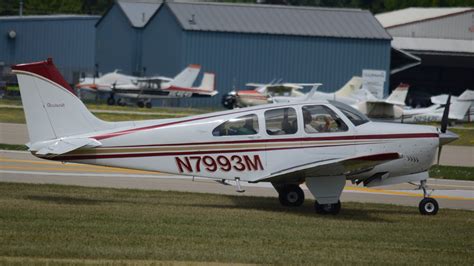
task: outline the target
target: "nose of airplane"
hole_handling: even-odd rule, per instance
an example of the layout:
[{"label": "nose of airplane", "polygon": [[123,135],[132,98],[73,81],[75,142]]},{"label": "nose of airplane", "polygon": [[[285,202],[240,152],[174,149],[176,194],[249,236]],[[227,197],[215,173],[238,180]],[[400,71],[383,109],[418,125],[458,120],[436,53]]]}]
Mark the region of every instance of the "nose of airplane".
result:
[{"label": "nose of airplane", "polygon": [[439,146],[441,146],[456,140],[460,137],[458,135],[452,132],[447,130],[445,133],[440,132],[439,135]]}]

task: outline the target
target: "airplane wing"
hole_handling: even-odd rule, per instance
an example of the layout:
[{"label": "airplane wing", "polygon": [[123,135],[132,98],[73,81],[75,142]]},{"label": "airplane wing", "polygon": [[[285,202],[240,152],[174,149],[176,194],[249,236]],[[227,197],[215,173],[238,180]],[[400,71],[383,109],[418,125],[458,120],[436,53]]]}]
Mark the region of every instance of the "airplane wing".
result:
[{"label": "airplane wing", "polygon": [[171,78],[162,76],[153,76],[151,77],[145,77],[137,78],[138,81],[149,82],[162,82],[160,81],[168,82],[174,79]]},{"label": "airplane wing", "polygon": [[43,155],[53,155],[51,156],[63,154],[86,146],[89,147],[97,147],[103,145],[98,141],[91,138],[61,138],[55,140],[41,143],[37,144],[37,143],[33,144],[29,149],[36,152],[36,154]]},{"label": "airplane wing", "polygon": [[270,175],[255,181],[256,182],[264,181],[275,182],[301,181],[308,177],[333,176],[343,175],[348,176],[364,172],[369,171],[378,165],[401,158],[403,156],[398,153],[377,153],[375,154],[370,154],[362,155],[346,158],[333,158],[285,169],[270,174]]}]

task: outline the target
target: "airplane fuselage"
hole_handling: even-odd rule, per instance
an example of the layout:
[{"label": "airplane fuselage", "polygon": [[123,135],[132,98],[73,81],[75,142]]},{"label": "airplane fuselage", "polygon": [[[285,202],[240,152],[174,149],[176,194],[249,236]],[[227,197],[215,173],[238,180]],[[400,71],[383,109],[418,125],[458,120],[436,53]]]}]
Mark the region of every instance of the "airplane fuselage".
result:
[{"label": "airplane fuselage", "polygon": [[[427,170],[432,165],[438,144],[438,134],[435,127],[369,122],[356,126],[337,108],[329,104],[318,104],[330,109],[339,116],[347,126],[347,130],[340,132],[329,132],[307,133],[304,128],[302,108],[314,103],[303,103],[288,105],[270,105],[224,112],[212,115],[204,115],[187,118],[171,122],[158,120],[145,122],[137,127],[87,136],[102,142],[101,148],[81,149],[53,158],[57,160],[163,172],[181,175],[197,176],[221,179],[233,179],[237,177],[244,181],[254,181],[292,166],[303,165],[313,162],[365,154],[393,152],[403,154],[403,158],[389,162],[353,177],[364,178],[379,172],[390,172],[391,177],[422,172]],[[269,135],[269,122],[265,120],[265,112],[284,108],[295,109],[297,121],[296,130],[293,134],[279,134]],[[213,135],[213,130],[223,123],[237,117],[256,115],[258,123],[257,133],[250,135]]]}]

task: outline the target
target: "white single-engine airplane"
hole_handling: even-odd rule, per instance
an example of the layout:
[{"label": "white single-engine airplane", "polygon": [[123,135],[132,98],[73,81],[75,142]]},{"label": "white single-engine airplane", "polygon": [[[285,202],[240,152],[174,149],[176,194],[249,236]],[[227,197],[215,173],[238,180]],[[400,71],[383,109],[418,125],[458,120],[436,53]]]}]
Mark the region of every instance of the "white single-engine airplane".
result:
[{"label": "white single-engine airplane", "polygon": [[[110,105],[125,103],[120,97],[125,98],[130,98],[138,100],[137,104],[141,107],[151,107],[151,103],[150,99],[163,98],[201,97],[211,97],[217,94],[215,87],[215,73],[204,73],[200,86],[193,88],[193,84],[200,72],[201,66],[197,65],[189,65],[181,72],[173,78],[159,76],[147,77],[138,77],[121,74],[116,71],[106,74],[98,78],[86,78],[76,85],[78,89],[97,93],[102,92],[110,93],[107,103]],[[118,101],[114,98],[119,96]]]},{"label": "white single-engine airplane", "polygon": [[281,204],[288,206],[300,206],[304,200],[304,194],[299,185],[304,182],[316,199],[315,206],[316,213],[338,213],[341,207],[339,199],[347,180],[370,187],[406,182],[419,182],[425,196],[419,206],[422,214],[435,215],[438,210],[438,204],[426,191],[426,181],[438,147],[458,137],[446,130],[447,120],[442,123],[441,132],[430,126],[425,126],[371,122],[361,113],[344,104],[325,101],[315,102],[311,101],[288,104],[273,104],[175,119],[123,122],[105,122],[95,117],[75,95],[49,58],[47,61],[12,66],[13,72],[17,75],[29,133],[29,150],[37,157],[51,160],[156,171],[180,175],[197,176],[220,180],[235,180],[239,192],[241,181],[252,183],[271,182],[278,192]]}]

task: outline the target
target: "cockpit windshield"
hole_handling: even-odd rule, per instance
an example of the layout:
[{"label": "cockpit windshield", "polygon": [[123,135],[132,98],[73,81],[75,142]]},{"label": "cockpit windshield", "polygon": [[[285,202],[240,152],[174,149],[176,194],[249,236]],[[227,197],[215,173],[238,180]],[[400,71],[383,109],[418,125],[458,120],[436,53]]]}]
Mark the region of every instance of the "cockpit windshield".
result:
[{"label": "cockpit windshield", "polygon": [[369,118],[359,111],[348,105],[337,101],[333,101],[329,100],[330,104],[331,104],[337,108],[345,115],[346,115],[349,120],[356,126],[357,126],[361,125],[370,121]]}]

